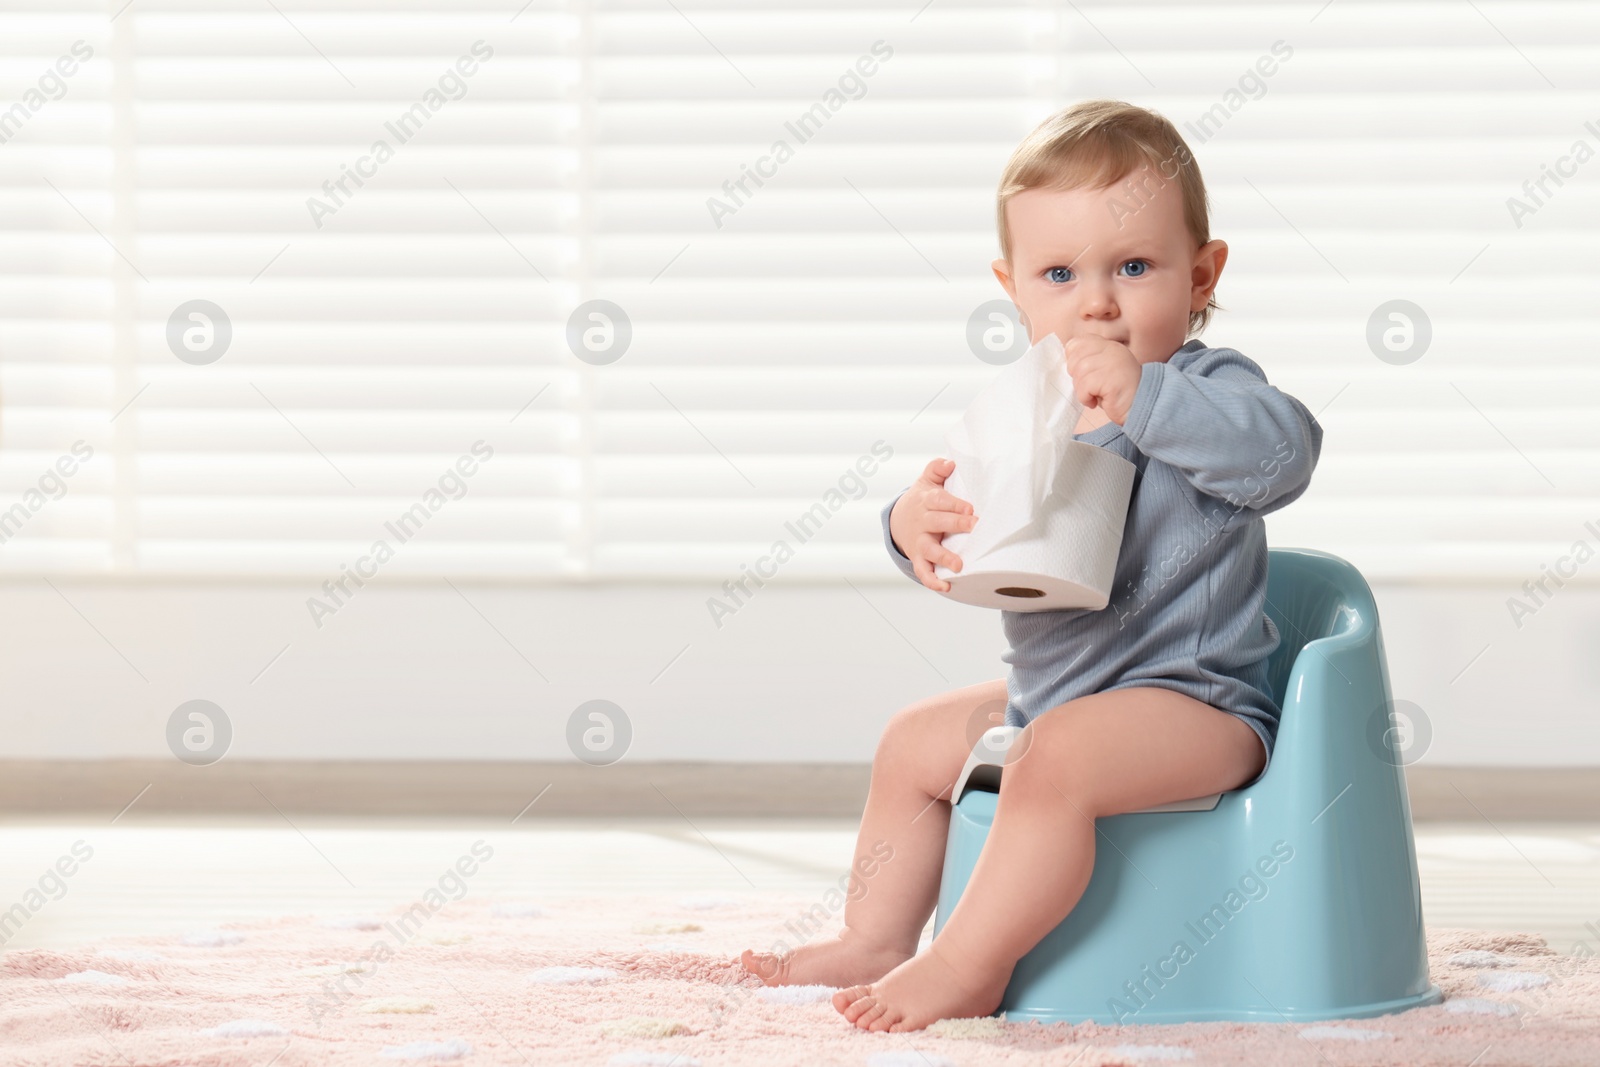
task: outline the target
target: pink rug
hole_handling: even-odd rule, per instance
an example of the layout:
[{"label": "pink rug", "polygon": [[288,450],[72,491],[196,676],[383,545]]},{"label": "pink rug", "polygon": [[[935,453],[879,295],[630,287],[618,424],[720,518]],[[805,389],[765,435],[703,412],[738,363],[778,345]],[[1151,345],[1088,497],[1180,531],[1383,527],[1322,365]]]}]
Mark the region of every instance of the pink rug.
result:
[{"label": "pink rug", "polygon": [[1435,929],[1429,936],[1432,976],[1449,998],[1444,1004],[1383,1017],[1318,1024],[1057,1025],[989,1020],[944,1021],[922,1032],[899,1034],[858,1032],[836,1014],[822,988],[768,989],[744,974],[734,958],[743,947],[771,948],[817,901],[800,897],[753,896],[744,898],[615,898],[529,902],[462,899],[432,913],[419,903],[409,914],[296,916],[169,937],[125,939],[75,951],[12,951],[0,955],[0,1062],[9,1067],[76,1065],[248,1067],[404,1063],[638,1065],[861,1065],[865,1067],[950,1067],[992,1064],[1105,1066],[1179,1062],[1201,1065],[1537,1065],[1587,1067],[1600,1063],[1600,959],[1558,955],[1538,936]]}]

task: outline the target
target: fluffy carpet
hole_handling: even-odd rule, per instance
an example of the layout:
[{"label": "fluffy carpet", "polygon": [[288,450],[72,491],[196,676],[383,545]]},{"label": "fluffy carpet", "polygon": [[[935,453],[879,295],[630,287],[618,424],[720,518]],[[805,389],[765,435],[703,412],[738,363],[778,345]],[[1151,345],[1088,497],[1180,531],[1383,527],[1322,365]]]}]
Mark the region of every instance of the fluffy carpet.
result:
[{"label": "fluffy carpet", "polygon": [[0,955],[0,1057],[8,1067],[71,1065],[247,1067],[404,1063],[638,1065],[860,1065],[864,1067],[963,1067],[990,1064],[1093,1067],[1179,1062],[1201,1065],[1526,1065],[1590,1067],[1600,1061],[1600,959],[1558,955],[1538,936],[1435,929],[1428,934],[1432,975],[1448,996],[1444,1004],[1384,1017],[1309,1025],[1212,1023],[1160,1026],[1045,1025],[996,1019],[943,1021],[922,1032],[899,1034],[858,1032],[835,1013],[824,987],[767,989],[737,966],[736,953],[786,940],[815,899],[754,896],[743,898],[616,898],[530,902],[469,899],[376,915],[305,915],[157,938],[125,939],[75,951],[19,950]]}]

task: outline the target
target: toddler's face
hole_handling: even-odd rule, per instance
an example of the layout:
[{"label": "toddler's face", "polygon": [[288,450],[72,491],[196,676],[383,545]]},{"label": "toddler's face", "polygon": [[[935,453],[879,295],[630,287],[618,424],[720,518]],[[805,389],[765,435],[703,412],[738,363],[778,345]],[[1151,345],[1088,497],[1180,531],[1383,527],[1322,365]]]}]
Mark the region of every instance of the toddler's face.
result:
[{"label": "toddler's face", "polygon": [[[1190,312],[1205,308],[1227,256],[1227,245],[1216,239],[1197,250],[1184,222],[1181,191],[1177,180],[1162,181],[1153,169],[1128,175],[1104,189],[1028,189],[1014,196],[1006,207],[1012,260],[994,260],[993,270],[1028,322],[1031,342],[1054,333],[1064,342],[1078,335],[1097,335],[1126,345],[1141,363],[1167,360],[1186,340]],[[1136,195],[1124,186],[1134,180]]]}]

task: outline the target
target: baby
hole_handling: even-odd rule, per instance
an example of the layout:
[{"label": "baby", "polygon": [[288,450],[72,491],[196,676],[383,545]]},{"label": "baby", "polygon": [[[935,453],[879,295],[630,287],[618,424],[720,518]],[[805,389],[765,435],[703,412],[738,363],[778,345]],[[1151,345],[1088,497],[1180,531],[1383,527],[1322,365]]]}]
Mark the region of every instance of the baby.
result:
[{"label": "baby", "polygon": [[[1023,140],[1007,164],[997,192],[1001,257],[991,265],[1035,342],[1052,333],[1060,337],[1078,398],[1086,407],[1074,437],[1124,456],[1137,467],[1110,603],[1105,609],[1002,614],[1010,676],[915,702],[894,714],[877,746],[841,933],[783,954],[744,952],[741,962],[768,983],[841,986],[831,1002],[853,1025],[870,1030],[915,1031],[941,1018],[989,1015],[997,1009],[1016,962],[1065,917],[1085,890],[1094,866],[1097,818],[1240,788],[1266,773],[1281,713],[1271,697],[1265,665],[1280,637],[1263,610],[1268,558],[1262,517],[1303,494],[1320,452],[1322,429],[1303,404],[1268,384],[1259,366],[1234,350],[1185,339],[1205,326],[1229,249],[1209,235],[1207,197],[1196,161],[1171,123],[1153,112],[1116,101],[1089,101],[1050,117]],[[927,950],[917,954],[920,935],[937,901],[953,786],[976,739],[1004,706],[1004,723],[1023,728],[1007,755],[993,826],[959,903]],[[933,566],[961,570],[961,559],[941,545],[945,533],[972,529],[981,517],[942,487],[954,464],[937,458],[883,512],[886,548],[901,571],[932,589],[947,590]]]}]

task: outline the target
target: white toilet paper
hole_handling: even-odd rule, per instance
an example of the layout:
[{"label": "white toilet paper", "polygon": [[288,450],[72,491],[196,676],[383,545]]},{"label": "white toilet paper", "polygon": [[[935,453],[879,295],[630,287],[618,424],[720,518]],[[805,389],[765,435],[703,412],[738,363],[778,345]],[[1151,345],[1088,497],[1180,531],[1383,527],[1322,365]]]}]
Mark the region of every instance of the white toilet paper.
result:
[{"label": "white toilet paper", "polygon": [[973,530],[947,534],[942,543],[963,559],[960,573],[936,565],[935,574],[952,586],[943,596],[977,606],[1027,612],[1081,608],[1100,609],[1108,604],[1135,472],[1134,465],[1116,454],[1072,438],[1083,408],[1076,399],[1060,339],[1050,334],[1005,369],[979,394],[947,436],[947,453],[956,466],[945,486],[954,496],[971,502],[979,519]]}]

